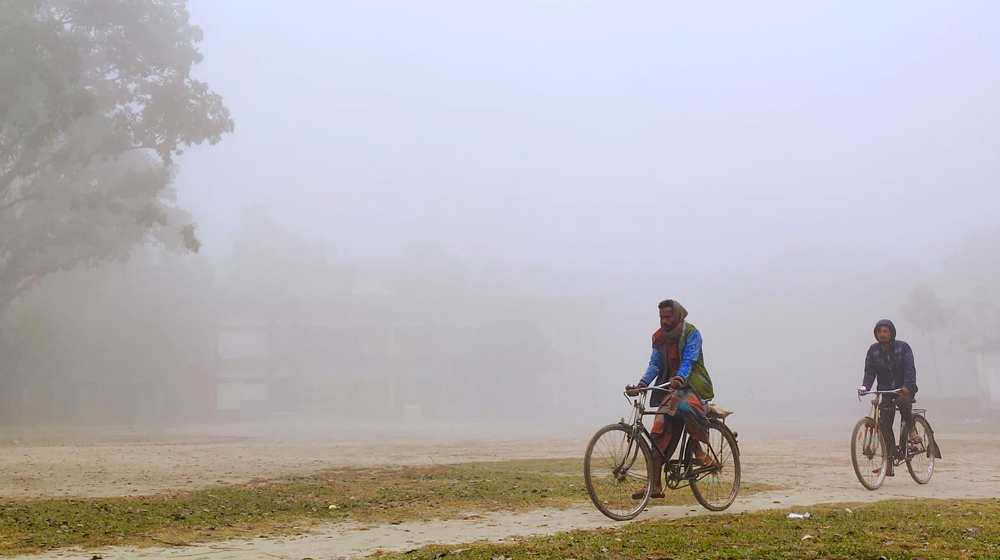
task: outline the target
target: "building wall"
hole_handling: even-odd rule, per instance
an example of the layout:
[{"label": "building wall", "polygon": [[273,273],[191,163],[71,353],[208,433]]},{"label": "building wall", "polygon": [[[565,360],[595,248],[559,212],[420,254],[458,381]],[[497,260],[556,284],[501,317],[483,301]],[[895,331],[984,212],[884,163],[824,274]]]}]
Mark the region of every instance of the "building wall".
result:
[{"label": "building wall", "polygon": [[368,298],[324,310],[317,307],[271,315],[235,310],[224,316],[218,329],[218,372],[217,409],[227,414],[242,415],[288,410],[326,417],[359,418],[397,414],[445,419],[479,415],[502,417],[511,413],[511,405],[528,411],[579,402],[567,382],[581,382],[594,374],[596,318],[578,314],[581,306],[571,306],[571,314],[545,309],[540,318],[529,311],[540,311],[523,301],[513,302],[525,310],[497,318],[473,305],[415,311],[386,297]]},{"label": "building wall", "polygon": [[983,350],[978,353],[977,358],[979,374],[979,381],[981,409],[992,418],[1000,420],[1000,349],[996,350]]}]

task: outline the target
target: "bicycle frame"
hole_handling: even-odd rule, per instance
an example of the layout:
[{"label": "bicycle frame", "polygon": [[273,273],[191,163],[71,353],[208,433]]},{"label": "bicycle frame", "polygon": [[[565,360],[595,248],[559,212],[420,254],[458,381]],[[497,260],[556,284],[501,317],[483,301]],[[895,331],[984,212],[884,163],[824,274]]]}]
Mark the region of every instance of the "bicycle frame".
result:
[{"label": "bicycle frame", "polygon": [[[897,448],[902,447],[902,452],[898,449],[891,450],[891,452],[893,466],[900,466],[909,459],[921,453],[927,452],[927,449],[917,449],[907,443],[908,439],[907,436],[905,423],[901,421],[899,438],[897,440]],[[898,395],[901,393],[899,389],[888,391],[867,391],[865,394],[859,393],[858,397],[860,401],[862,396],[871,394],[875,395],[871,402],[870,416],[874,421],[876,428],[876,432],[880,433],[880,404],[882,395]],[[869,441],[869,435],[866,433],[863,440],[863,449],[869,452],[869,447],[873,442]],[[913,416],[917,416],[924,417],[926,409],[913,408],[912,411]]]},{"label": "bicycle frame", "polygon": [[[633,409],[630,423],[626,423],[624,417],[619,421],[622,425],[631,430],[633,441],[641,437],[647,444],[653,453],[657,453],[662,460],[666,476],[664,481],[666,486],[672,490],[686,486],[691,479],[699,479],[704,475],[717,470],[719,462],[716,451],[709,446],[708,450],[713,456],[715,463],[710,467],[694,466],[692,461],[683,459],[688,456],[687,450],[690,444],[690,437],[687,430],[682,430],[680,438],[676,441],[671,441],[667,453],[654,444],[652,436],[645,426],[642,420],[643,416],[654,416],[658,413],[656,409],[646,409],[647,396],[653,390],[669,390],[669,384],[659,386],[654,386],[638,389],[639,395],[632,399]],[[625,455],[627,464],[626,470],[632,467],[637,457],[638,449],[628,451]],[[680,452],[677,459],[672,459],[676,452]],[[631,398],[626,394],[627,399]]]}]

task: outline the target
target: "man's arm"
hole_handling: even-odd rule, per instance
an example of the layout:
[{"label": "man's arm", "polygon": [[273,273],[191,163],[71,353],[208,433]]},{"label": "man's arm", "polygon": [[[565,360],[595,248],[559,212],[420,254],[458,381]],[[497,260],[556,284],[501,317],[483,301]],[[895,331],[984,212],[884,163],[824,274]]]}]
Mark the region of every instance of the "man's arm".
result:
[{"label": "man's arm", "polygon": [[693,330],[687,339],[677,376],[686,380],[691,372],[694,362],[698,360],[702,351],[702,338],[698,330]]},{"label": "man's arm", "polygon": [[646,372],[640,382],[643,383],[647,386],[651,384],[654,379],[658,376],[661,370],[661,362],[659,353],[657,348],[653,348],[648,367]]},{"label": "man's arm", "polygon": [[873,365],[873,358],[870,348],[866,354],[864,374],[862,385],[869,390],[873,389],[873,385],[876,375]]},{"label": "man's arm", "polygon": [[903,364],[903,386],[909,389],[911,394],[916,392],[916,377],[914,357],[912,350],[908,344],[904,347]]}]

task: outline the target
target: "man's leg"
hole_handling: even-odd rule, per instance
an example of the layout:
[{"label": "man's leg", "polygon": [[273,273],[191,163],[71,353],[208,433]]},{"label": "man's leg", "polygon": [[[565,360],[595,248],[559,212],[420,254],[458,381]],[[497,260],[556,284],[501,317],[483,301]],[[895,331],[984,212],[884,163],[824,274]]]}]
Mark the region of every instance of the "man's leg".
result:
[{"label": "man's leg", "polygon": [[[896,404],[899,410],[903,429],[902,431],[911,441],[918,440],[913,443],[918,443],[920,438],[918,434],[916,433],[912,415],[912,398],[902,394],[896,398]],[[902,442],[900,444],[902,448]]]},{"label": "man's leg", "polygon": [[[672,455],[675,448],[682,425],[677,418],[669,417],[665,421],[664,429],[662,433],[655,435],[651,439],[655,446],[664,452],[662,454],[668,458]],[[652,454],[653,479],[652,492],[653,496],[658,496],[662,495],[662,477],[664,461],[660,453],[654,450]]]},{"label": "man's leg", "polygon": [[695,460],[703,467],[707,467],[711,466],[714,460],[712,456],[708,452],[704,450],[699,442],[692,437],[689,441],[692,447]]},{"label": "man's leg", "polygon": [[713,460],[712,456],[702,448],[701,443],[708,445],[708,428],[705,415],[708,407],[693,391],[686,391],[678,409],[678,416],[684,420],[683,424],[690,437],[689,443],[692,447],[693,454],[697,462],[704,467],[712,466]]},{"label": "man's leg", "polygon": [[887,476],[893,476],[893,460],[895,448],[895,436],[893,430],[893,425],[895,417],[895,403],[890,399],[885,399],[880,403],[879,410],[879,426],[882,437],[887,438],[886,445],[886,451],[888,455],[888,465]]},{"label": "man's leg", "polygon": [[680,440],[680,436],[684,426],[684,422],[680,418],[674,417],[669,424],[669,437],[661,448],[663,451],[665,457],[669,458],[673,456],[676,451],[677,446]]},{"label": "man's leg", "polygon": [[[651,483],[652,489],[651,495],[654,497],[660,496],[663,492],[662,487],[662,482],[663,460],[655,448],[651,454],[652,472],[653,470]],[[665,436],[669,440],[669,429],[666,429],[664,433],[654,435],[650,438],[652,442],[657,448],[661,448],[661,442]],[[632,498],[638,498],[634,493]],[[669,428],[669,422],[666,428]]]},{"label": "man's leg", "polygon": [[[652,477],[651,484],[652,489],[650,494],[654,497],[662,497],[662,483],[663,459],[657,449],[665,449],[669,444],[671,440],[673,418],[664,416],[663,420],[662,431],[651,433],[651,441],[656,449],[651,450]],[[639,490],[632,494],[632,499],[640,499],[645,490]]]},{"label": "man's leg", "polygon": [[703,467],[708,467],[712,465],[714,461],[713,457],[707,450],[703,448],[702,443],[706,448],[709,446],[708,437],[709,435],[705,428],[697,424],[698,421],[694,414],[690,414],[684,424],[684,426],[690,436],[688,444],[692,447],[693,455],[698,464]]}]

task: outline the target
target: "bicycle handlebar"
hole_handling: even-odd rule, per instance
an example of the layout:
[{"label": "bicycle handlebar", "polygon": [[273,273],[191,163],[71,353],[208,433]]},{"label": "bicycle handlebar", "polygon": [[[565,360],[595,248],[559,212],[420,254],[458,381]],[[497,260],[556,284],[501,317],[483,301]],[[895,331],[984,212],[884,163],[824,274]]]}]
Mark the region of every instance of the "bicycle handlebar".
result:
[{"label": "bicycle handlebar", "polygon": [[671,388],[669,381],[660,385],[653,385],[642,387],[632,386],[628,386],[623,392],[628,396],[633,396],[628,394],[631,392],[637,393],[642,393],[654,390],[667,390]]},{"label": "bicycle handlebar", "polygon": [[882,391],[865,391],[863,392],[859,390],[857,393],[858,400],[861,401],[862,396],[865,396],[873,394],[875,395],[892,394],[897,395],[901,394],[901,389],[894,389],[896,390]]},{"label": "bicycle handlebar", "polygon": [[882,391],[872,391],[858,392],[858,395],[881,394],[900,394],[902,389],[894,389],[896,390]]}]

